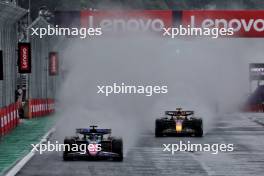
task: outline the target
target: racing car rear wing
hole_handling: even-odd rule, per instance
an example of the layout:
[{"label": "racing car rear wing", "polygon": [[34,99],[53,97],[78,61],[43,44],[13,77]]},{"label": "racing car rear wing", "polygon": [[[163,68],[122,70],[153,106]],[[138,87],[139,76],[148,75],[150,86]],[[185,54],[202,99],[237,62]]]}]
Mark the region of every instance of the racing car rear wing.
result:
[{"label": "racing car rear wing", "polygon": [[165,111],[165,115],[174,116],[187,116],[195,114],[194,113],[194,111]]},{"label": "racing car rear wing", "polygon": [[94,129],[86,128],[79,128],[81,129],[76,129],[76,133],[83,134],[90,134],[94,133],[101,134],[110,134],[111,133],[111,129],[96,129],[92,128]]}]

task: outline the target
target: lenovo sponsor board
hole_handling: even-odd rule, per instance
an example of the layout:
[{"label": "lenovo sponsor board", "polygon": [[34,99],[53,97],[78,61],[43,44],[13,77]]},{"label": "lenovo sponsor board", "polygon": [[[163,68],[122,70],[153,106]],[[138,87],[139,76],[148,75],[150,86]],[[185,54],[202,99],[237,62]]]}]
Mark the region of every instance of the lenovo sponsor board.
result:
[{"label": "lenovo sponsor board", "polygon": [[[163,28],[176,27],[180,25],[193,27],[212,28],[234,28],[234,37],[264,37],[264,10],[185,10],[181,11],[161,10],[142,10],[120,11],[93,11],[85,10],[79,12],[79,16],[75,13],[72,23],[80,25],[74,27],[97,28],[102,28],[103,31],[150,31],[159,32],[163,30]],[[67,13],[56,13],[60,14],[58,19],[57,17],[57,24],[64,26],[69,23],[69,19],[64,17]]]},{"label": "lenovo sponsor board", "polygon": [[163,28],[172,25],[172,11],[152,10],[151,11],[145,10],[140,11],[82,11],[80,15],[81,17],[81,23],[82,27],[94,27],[92,28],[100,27],[104,31],[153,31],[155,32],[162,31]]},{"label": "lenovo sponsor board", "polygon": [[19,73],[31,73],[31,50],[30,43],[18,43],[18,59]]},{"label": "lenovo sponsor board", "polygon": [[49,55],[49,73],[52,77],[53,76],[58,74],[58,53],[56,52],[50,52]]},{"label": "lenovo sponsor board", "polygon": [[211,11],[182,11],[182,24],[185,25],[189,25],[192,27],[201,27],[205,28],[206,27],[229,28],[233,28],[234,32],[235,32],[235,36],[248,37],[264,37],[264,11],[237,10],[233,11],[209,10]]}]

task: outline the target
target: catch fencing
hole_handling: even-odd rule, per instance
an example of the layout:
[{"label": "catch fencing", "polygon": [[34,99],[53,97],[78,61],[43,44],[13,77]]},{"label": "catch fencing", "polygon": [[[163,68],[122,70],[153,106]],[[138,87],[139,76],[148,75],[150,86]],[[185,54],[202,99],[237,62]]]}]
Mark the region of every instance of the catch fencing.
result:
[{"label": "catch fencing", "polygon": [[[51,74],[51,53],[58,53],[59,47],[58,49],[59,38],[52,36],[52,37],[47,35],[42,38],[38,38],[40,37],[35,35],[31,35],[31,28],[47,28],[49,24],[44,18],[40,16],[28,27],[28,31],[29,41],[31,45],[32,60],[31,63],[31,74],[28,74],[27,108],[26,117],[31,118],[50,114],[50,113],[54,112],[55,108],[54,102],[56,94],[58,76]],[[58,62],[56,62],[55,68],[58,73],[59,71]],[[56,54],[57,59],[58,61],[58,54]]]},{"label": "catch fencing", "polygon": [[40,37],[35,35],[30,35],[30,29],[33,28],[47,28],[48,25],[51,25],[42,17],[38,17],[29,27],[28,31],[29,39],[30,37],[29,42],[31,43],[32,57],[32,72],[29,76],[29,93],[28,98],[31,99],[46,99],[50,98],[53,99],[55,98],[56,90],[56,82],[57,76],[51,75],[50,74],[50,67],[49,54],[56,51],[57,38],[53,36],[54,37],[51,37],[47,35],[42,38],[38,38]]}]

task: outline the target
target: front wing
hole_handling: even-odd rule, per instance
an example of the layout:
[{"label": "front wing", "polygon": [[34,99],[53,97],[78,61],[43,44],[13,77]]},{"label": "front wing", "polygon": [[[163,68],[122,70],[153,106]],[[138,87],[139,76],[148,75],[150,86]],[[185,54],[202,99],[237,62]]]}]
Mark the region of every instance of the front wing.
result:
[{"label": "front wing", "polygon": [[110,152],[101,151],[96,154],[97,155],[92,155],[88,153],[77,152],[67,153],[67,156],[72,158],[73,159],[79,159],[96,160],[101,160],[112,159],[120,157],[120,155],[116,153]]}]

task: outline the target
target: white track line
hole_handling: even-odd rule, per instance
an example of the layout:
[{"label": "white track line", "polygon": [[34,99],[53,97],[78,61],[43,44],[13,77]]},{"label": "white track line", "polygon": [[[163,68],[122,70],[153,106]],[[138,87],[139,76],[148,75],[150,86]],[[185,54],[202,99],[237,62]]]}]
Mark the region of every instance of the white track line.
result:
[{"label": "white track line", "polygon": [[215,171],[211,170],[209,166],[208,166],[200,159],[194,154],[196,153],[190,153],[189,151],[189,153],[193,158],[193,159],[197,161],[203,169],[207,172],[208,176],[211,176],[216,175]]},{"label": "white track line", "polygon": [[[24,166],[35,154],[35,151],[30,151],[29,153],[18,162],[7,172],[5,176],[15,176]],[[41,144],[46,142],[50,136],[51,134],[55,132],[55,128],[53,128],[47,132],[42,138],[38,144]]]}]

